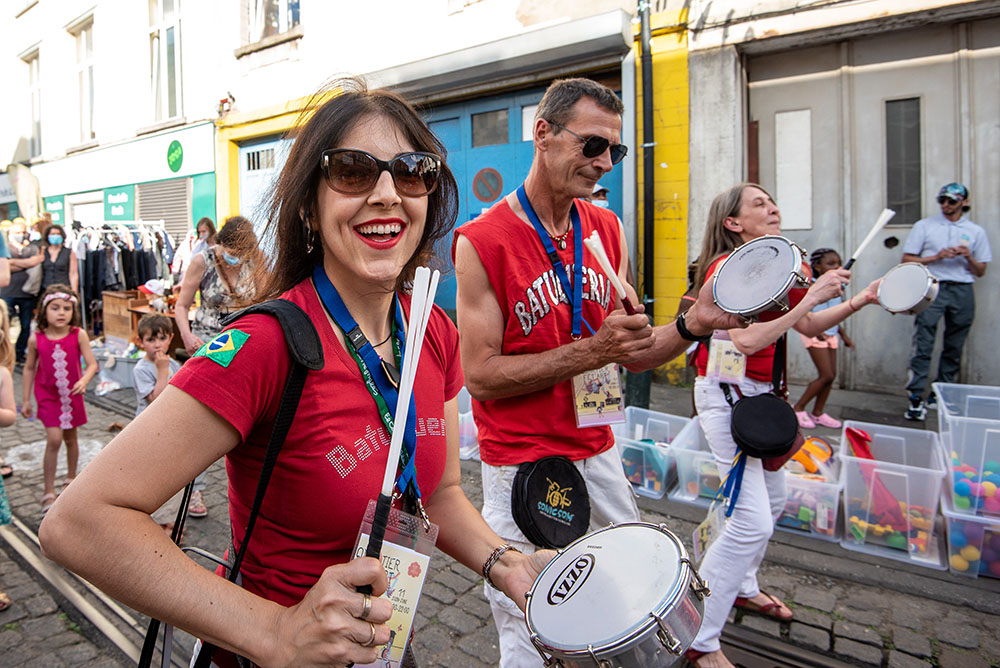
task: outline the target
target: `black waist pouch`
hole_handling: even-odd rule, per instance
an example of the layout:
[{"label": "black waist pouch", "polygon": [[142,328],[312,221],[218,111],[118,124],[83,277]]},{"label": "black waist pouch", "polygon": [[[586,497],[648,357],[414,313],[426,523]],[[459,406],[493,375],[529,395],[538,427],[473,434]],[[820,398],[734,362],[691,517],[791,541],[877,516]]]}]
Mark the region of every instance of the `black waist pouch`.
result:
[{"label": "black waist pouch", "polygon": [[564,457],[553,456],[521,464],[514,478],[511,495],[512,515],[518,527],[533,544],[545,548],[556,549],[564,547],[587,532],[590,521],[590,502],[585,480],[571,461]]}]

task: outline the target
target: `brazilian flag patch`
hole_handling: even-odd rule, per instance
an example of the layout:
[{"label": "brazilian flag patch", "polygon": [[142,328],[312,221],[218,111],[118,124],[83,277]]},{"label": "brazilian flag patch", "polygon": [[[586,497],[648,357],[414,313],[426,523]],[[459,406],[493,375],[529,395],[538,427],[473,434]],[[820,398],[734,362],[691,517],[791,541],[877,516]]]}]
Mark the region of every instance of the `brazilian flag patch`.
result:
[{"label": "brazilian flag patch", "polygon": [[193,357],[205,357],[224,367],[228,367],[236,355],[248,339],[250,335],[237,329],[232,329],[219,334],[205,344],[195,353]]}]

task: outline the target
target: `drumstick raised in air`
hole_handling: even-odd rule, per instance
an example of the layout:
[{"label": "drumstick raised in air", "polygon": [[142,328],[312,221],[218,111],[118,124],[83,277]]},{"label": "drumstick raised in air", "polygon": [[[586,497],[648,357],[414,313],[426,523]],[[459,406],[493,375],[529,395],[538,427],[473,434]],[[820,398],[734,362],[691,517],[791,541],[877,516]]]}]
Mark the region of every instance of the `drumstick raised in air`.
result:
[{"label": "drumstick raised in air", "polygon": [[875,223],[865,238],[858,247],[844,266],[844,269],[850,269],[857,258],[874,237],[895,215],[895,211],[888,209],[883,209]]},{"label": "drumstick raised in air", "polygon": [[623,284],[618,276],[613,269],[610,262],[597,231],[593,231],[589,238],[584,239],[584,243],[598,262],[603,271],[617,291],[622,301],[623,307],[627,314],[631,315],[636,312],[628,297]]},{"label": "drumstick raised in air", "polygon": [[415,376],[428,321],[433,305],[440,274],[436,269],[432,274],[427,267],[417,267],[414,277],[410,312],[406,335],[406,348],[401,365],[398,395],[388,456],[381,492],[378,498],[367,549],[366,556],[378,558],[380,554],[391,505],[392,493],[409,410]]}]

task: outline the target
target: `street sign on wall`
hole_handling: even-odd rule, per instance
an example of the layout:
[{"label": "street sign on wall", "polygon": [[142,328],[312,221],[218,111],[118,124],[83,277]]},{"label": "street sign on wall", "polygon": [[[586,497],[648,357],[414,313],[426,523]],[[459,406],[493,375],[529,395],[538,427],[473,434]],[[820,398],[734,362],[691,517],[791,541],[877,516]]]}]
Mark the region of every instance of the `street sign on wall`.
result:
[{"label": "street sign on wall", "polygon": [[44,203],[45,211],[51,213],[52,224],[65,225],[64,216],[65,200],[64,196],[56,196],[54,197],[44,197]]}]

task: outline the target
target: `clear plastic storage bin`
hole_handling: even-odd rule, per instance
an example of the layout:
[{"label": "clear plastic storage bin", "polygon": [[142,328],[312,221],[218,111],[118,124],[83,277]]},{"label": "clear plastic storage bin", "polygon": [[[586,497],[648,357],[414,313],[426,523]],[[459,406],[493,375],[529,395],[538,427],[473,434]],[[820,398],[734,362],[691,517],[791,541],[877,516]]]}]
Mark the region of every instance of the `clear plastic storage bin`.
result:
[{"label": "clear plastic storage bin", "polygon": [[620,449],[622,464],[626,477],[638,494],[652,498],[662,498],[674,480],[673,461],[668,447],[659,443],[649,443],[620,437],[617,441]]},{"label": "clear plastic storage bin", "polygon": [[952,511],[958,513],[1000,516],[1000,387],[934,383],[933,387],[938,403],[938,421],[940,437],[949,472],[946,485]]},{"label": "clear plastic storage bin", "polygon": [[[934,527],[945,469],[937,433],[868,423],[846,421],[842,432],[841,449],[842,478],[844,485],[844,535],[840,542],[844,548],[943,570],[945,565]],[[871,435],[870,448],[873,459],[855,456],[846,433],[848,428],[860,429]]]},{"label": "clear plastic storage bin", "polygon": [[675,439],[671,450],[676,463],[678,480],[675,489],[670,493],[669,498],[678,501],[707,507],[715,497],[719,487],[719,476],[717,467],[706,438],[701,428],[699,419],[695,417]]},{"label": "clear plastic storage bin", "polygon": [[952,506],[950,497],[946,493],[941,500],[941,506],[947,528],[949,569],[953,574],[975,578],[980,576],[1000,578],[1000,518],[974,516],[957,512]]},{"label": "clear plastic storage bin", "polygon": [[784,510],[777,522],[777,527],[790,532],[803,533],[829,541],[835,541],[840,502],[840,495],[843,483],[839,476],[839,467],[835,462],[830,466],[834,477],[826,479],[795,474],[790,472],[786,476],[786,486],[788,494]]},{"label": "clear plastic storage bin", "polygon": [[625,422],[612,426],[626,476],[638,494],[654,498],[661,498],[676,481],[676,472],[670,445],[690,422],[690,418],[676,416],[656,411],[630,406],[624,410]]},{"label": "clear plastic storage bin", "polygon": [[459,413],[459,422],[458,426],[459,432],[460,458],[480,460],[477,428],[473,418],[471,403],[471,396],[464,385],[457,396]]}]

